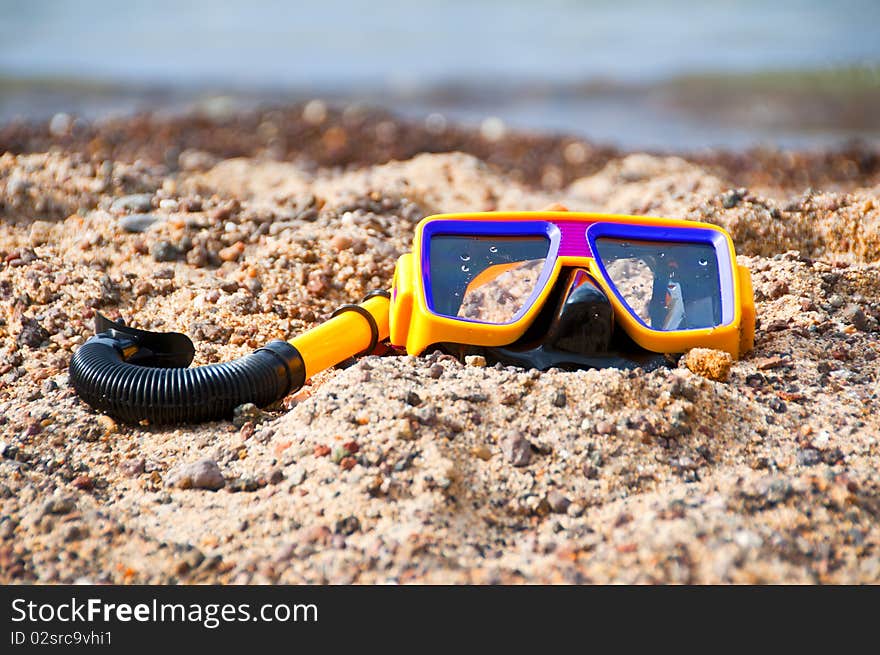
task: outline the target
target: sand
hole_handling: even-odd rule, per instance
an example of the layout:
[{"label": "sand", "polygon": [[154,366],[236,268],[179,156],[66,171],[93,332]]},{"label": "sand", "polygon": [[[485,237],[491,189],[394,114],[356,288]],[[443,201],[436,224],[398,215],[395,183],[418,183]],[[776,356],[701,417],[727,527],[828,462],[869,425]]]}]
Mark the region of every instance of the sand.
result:
[{"label": "sand", "polygon": [[[880,362],[880,157],[862,148],[820,153],[702,153],[690,156],[619,152],[573,139],[512,134],[492,138],[452,126],[439,133],[383,115],[328,112],[318,121],[291,108],[218,119],[137,117],[91,125],[75,121],[55,135],[43,126],[7,125],[0,133],[0,287],[0,582],[217,583],[880,582]],[[396,257],[409,249],[414,225],[423,216],[440,211],[539,208],[557,200],[576,210],[677,216],[714,222],[731,230],[742,263],[752,268],[758,318],[754,353],[729,365],[699,351],[666,370],[545,372],[463,363],[443,354],[372,356],[316,376],[304,389],[264,412],[190,427],[128,426],[92,412],[69,387],[66,368],[75,349],[92,334],[96,310],[140,328],[186,331],[197,344],[196,364],[231,360],[274,338],[295,335],[372,288],[388,288]]]}]

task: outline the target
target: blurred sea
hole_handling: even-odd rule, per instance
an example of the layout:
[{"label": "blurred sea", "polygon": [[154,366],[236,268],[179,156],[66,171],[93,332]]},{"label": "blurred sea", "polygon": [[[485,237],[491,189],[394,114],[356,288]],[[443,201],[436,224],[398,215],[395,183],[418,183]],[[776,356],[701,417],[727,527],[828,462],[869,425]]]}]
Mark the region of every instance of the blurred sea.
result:
[{"label": "blurred sea", "polygon": [[687,149],[724,145],[826,146],[854,138],[880,142],[880,0],[706,0],[702,2],[635,0],[448,0],[442,3],[398,0],[298,2],[275,0],[158,0],[138,3],[115,0],[0,0],[0,122],[19,117],[42,120],[61,110],[93,118],[145,109],[181,111],[223,98],[236,107],[319,98],[341,103],[358,102],[380,105],[416,119],[438,113],[451,120],[477,124],[491,115],[512,127],[579,134],[595,140],[629,147]]}]

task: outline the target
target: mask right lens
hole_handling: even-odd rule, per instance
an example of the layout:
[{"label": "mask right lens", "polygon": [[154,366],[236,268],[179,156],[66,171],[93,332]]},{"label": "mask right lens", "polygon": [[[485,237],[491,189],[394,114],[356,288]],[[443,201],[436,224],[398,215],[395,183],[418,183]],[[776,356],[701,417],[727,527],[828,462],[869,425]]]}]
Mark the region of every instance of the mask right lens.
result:
[{"label": "mask right lens", "polygon": [[605,267],[609,280],[631,311],[647,326],[655,330],[667,331],[716,327],[722,324],[722,295],[717,255],[714,247],[707,243],[683,243],[599,237],[595,241],[596,253]]}]

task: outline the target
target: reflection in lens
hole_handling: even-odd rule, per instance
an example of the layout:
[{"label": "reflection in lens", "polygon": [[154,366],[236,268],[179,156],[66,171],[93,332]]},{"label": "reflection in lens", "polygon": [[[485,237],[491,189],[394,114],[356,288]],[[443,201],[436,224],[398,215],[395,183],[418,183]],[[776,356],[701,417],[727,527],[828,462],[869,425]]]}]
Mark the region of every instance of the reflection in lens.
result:
[{"label": "reflection in lens", "polygon": [[510,322],[523,306],[535,287],[545,260],[542,258],[520,262],[490,266],[470,282],[465,290],[461,306],[456,316],[496,324]]},{"label": "reflection in lens", "polygon": [[611,283],[635,315],[646,325],[654,329],[665,331],[713,327],[721,324],[721,292],[717,258],[713,245],[641,241],[625,241],[600,236],[596,241],[597,254],[604,265]]},{"label": "reflection in lens", "polygon": [[545,236],[513,237],[485,236],[458,236],[436,235],[431,238],[429,246],[429,279],[426,290],[431,310],[443,315],[494,324],[509,323],[523,310],[535,292],[549,249],[549,239]]}]

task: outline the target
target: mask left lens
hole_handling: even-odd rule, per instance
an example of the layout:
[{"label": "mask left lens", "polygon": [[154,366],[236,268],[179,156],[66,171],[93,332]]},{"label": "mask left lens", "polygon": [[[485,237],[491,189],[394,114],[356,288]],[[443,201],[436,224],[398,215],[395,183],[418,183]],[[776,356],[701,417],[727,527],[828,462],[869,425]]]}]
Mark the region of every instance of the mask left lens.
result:
[{"label": "mask left lens", "polygon": [[494,324],[510,323],[526,307],[537,290],[538,282],[545,264],[550,245],[549,239],[544,236],[434,235],[429,242],[428,270],[429,275],[426,281],[426,294],[430,308],[436,313],[447,316]]}]

